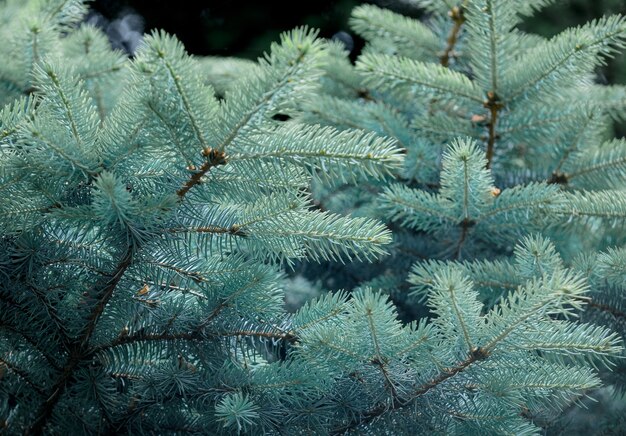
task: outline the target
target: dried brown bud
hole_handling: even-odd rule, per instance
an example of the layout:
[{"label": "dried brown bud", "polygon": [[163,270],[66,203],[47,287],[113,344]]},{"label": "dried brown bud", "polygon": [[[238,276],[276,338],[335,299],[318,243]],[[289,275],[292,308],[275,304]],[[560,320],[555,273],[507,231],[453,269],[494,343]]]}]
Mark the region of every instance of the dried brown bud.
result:
[{"label": "dried brown bud", "polygon": [[141,296],[147,294],[150,290],[150,288],[148,284],[144,284],[144,286],[138,291],[136,295],[139,296]]}]

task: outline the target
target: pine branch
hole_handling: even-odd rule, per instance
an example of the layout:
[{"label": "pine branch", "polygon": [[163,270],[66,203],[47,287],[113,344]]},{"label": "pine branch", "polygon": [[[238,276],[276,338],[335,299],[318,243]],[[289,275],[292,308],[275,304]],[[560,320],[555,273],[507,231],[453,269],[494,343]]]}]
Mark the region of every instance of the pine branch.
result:
[{"label": "pine branch", "polygon": [[28,97],[22,97],[0,109],[0,141],[4,142],[6,140],[17,133],[24,122],[31,119],[34,112],[39,102],[33,95]]},{"label": "pine branch", "polygon": [[31,133],[34,139],[38,141],[49,149],[68,162],[71,166],[79,169],[91,178],[96,178],[99,173],[96,171],[88,164],[83,163],[85,160],[83,156],[74,156],[68,153],[63,146],[54,143],[44,136],[42,132],[34,130]]},{"label": "pine branch", "polygon": [[113,273],[106,279],[96,284],[90,293],[97,297],[98,302],[92,310],[80,336],[76,339],[68,353],[69,357],[60,375],[54,383],[47,400],[40,405],[33,422],[25,432],[27,434],[41,434],[52,412],[68,385],[75,370],[89,355],[88,344],[102,312],[113,295],[114,290],[126,271],[132,263],[134,251],[132,247],[129,247]]},{"label": "pine branch", "polygon": [[200,227],[184,228],[172,228],[167,231],[173,233],[194,233],[223,234],[228,234],[241,237],[246,237],[246,233],[242,230],[240,225],[234,224],[229,227],[211,226]]},{"label": "pine branch", "polygon": [[344,426],[333,429],[330,434],[336,435],[345,434],[346,432],[367,424],[384,414],[394,410],[398,410],[411,405],[413,401],[439,386],[452,377],[462,372],[476,362],[486,359],[490,355],[482,349],[476,349],[468,355],[466,359],[458,363],[454,366],[447,368],[436,377],[423,384],[411,392],[410,396],[405,400],[401,402],[397,402],[390,405],[386,402],[382,403],[371,409],[355,420]]},{"label": "pine branch", "polygon": [[176,126],[172,125],[166,117],[158,109],[153,102],[148,102],[147,106],[156,117],[160,120],[162,125],[167,127],[167,129],[170,134],[170,138],[172,143],[176,148],[180,155],[186,162],[189,169],[196,169],[191,158],[186,151],[184,146],[182,142],[184,139],[179,137],[179,131]]},{"label": "pine branch", "polygon": [[[64,88],[60,83],[59,79],[55,72],[50,68],[43,67],[41,71],[50,79],[50,83],[54,85],[54,89],[59,97],[67,119],[69,123],[72,133],[78,144],[82,144],[84,142],[79,133],[74,114],[69,102],[68,97],[65,95]],[[39,83],[46,83],[46,79],[40,79]]]},{"label": "pine branch", "polygon": [[194,132],[202,147],[202,150],[210,149],[209,144],[199,126],[199,123],[190,104],[189,99],[181,83],[181,78],[167,58],[164,52],[157,50],[157,54],[165,66],[171,78],[180,97]]},{"label": "pine branch", "polygon": [[[521,75],[517,68],[510,70],[512,82],[505,99],[510,101],[542,91],[550,92],[549,86],[554,86],[555,82],[573,79],[587,81],[587,75],[600,61],[600,55],[608,56],[617,48],[623,47],[626,40],[626,28],[623,17],[617,16],[609,16],[592,22],[584,26],[567,30],[545,43],[529,51],[524,58],[519,60],[532,68],[524,70]],[[526,62],[532,58],[535,62]]]},{"label": "pine branch", "polygon": [[552,206],[558,206],[563,204],[564,199],[561,197],[559,189],[554,186],[541,183],[531,183],[525,186],[520,185],[507,189],[500,193],[494,202],[492,207],[484,209],[475,220],[477,224],[488,220],[493,222],[495,226],[502,224],[502,220],[497,220],[497,218],[508,216],[519,212],[528,215],[529,212]]},{"label": "pine branch", "polygon": [[[0,358],[0,368],[3,366],[16,374],[30,386],[43,398],[45,398],[46,394],[45,390],[32,381],[27,371],[24,370],[1,357]],[[4,371],[2,368],[2,374]]]},{"label": "pine branch", "polygon": [[349,25],[354,31],[365,39],[374,42],[380,40],[393,44],[403,56],[415,57],[425,54],[434,58],[439,50],[439,40],[432,30],[419,21],[392,12],[373,5],[361,5],[353,10]]},{"label": "pine branch", "polygon": [[366,315],[369,333],[373,343],[375,356],[371,361],[371,363],[379,368],[385,381],[385,387],[389,390],[392,404],[398,400],[398,395],[395,387],[387,368],[387,359],[381,352],[381,350],[372,311],[368,308],[366,311]]},{"label": "pine branch", "polygon": [[612,222],[618,222],[626,219],[626,199],[614,194],[620,191],[602,190],[595,191],[579,191],[575,193],[564,193],[565,200],[560,207],[553,208],[552,213],[572,220],[577,219],[587,220],[588,219],[600,218]]},{"label": "pine branch", "polygon": [[398,169],[402,162],[402,153],[395,145],[395,141],[370,133],[366,134],[361,130],[347,131],[338,131],[329,127],[309,126],[295,123],[255,137],[248,141],[248,146],[240,148],[243,152],[230,155],[230,160],[268,160],[276,162],[286,162],[306,168],[318,177],[330,180],[355,181],[358,176],[379,179],[390,174],[391,170]]},{"label": "pine branch", "polygon": [[395,222],[399,222],[402,226],[406,226],[426,231],[430,231],[440,227],[442,223],[453,224],[457,222],[457,217],[450,212],[444,203],[440,201],[433,195],[423,191],[412,190],[400,184],[396,184],[386,188],[381,198],[382,205],[385,209],[387,215]]},{"label": "pine branch", "polygon": [[25,341],[44,358],[53,369],[58,370],[62,370],[46,350],[42,348],[40,344],[32,337],[25,332],[21,330],[16,327],[5,322],[0,321],[0,329],[5,329],[18,336]]},{"label": "pine branch", "polygon": [[202,328],[197,328],[193,330],[185,332],[146,333],[142,330],[129,335],[121,335],[109,343],[100,345],[91,349],[89,354],[94,355],[116,347],[144,342],[156,342],[169,341],[176,342],[180,341],[201,342],[229,337],[255,337],[290,342],[298,341],[298,337],[289,332],[278,332],[274,333],[270,332],[246,330],[224,331],[208,331]]},{"label": "pine branch", "polygon": [[568,179],[566,175],[563,174],[561,170],[562,166],[566,164],[571,155],[579,150],[581,142],[584,138],[584,134],[593,123],[596,122],[599,117],[598,112],[593,111],[585,118],[585,122],[581,125],[573,142],[566,148],[554,169],[552,171],[551,180],[555,180],[564,179],[565,183],[567,183]]},{"label": "pine branch", "polygon": [[[226,134],[215,148],[219,150],[224,150],[228,147],[248,128],[254,124],[255,118],[267,111],[272,102],[280,96],[301,78],[305,88],[308,81],[304,77],[307,72],[311,80],[317,74],[316,70],[322,52],[319,42],[314,39],[317,34],[304,28],[293,31],[291,35],[283,36],[283,42],[285,47],[276,49],[277,54],[272,54],[264,65],[262,72],[252,76],[243,81],[237,90],[239,94],[231,95],[222,113],[227,129]],[[234,125],[230,125],[231,110],[237,112],[237,120]],[[271,68],[275,66],[276,72]],[[302,92],[307,92],[306,87]]]},{"label": "pine branch", "polygon": [[623,188],[626,183],[626,155],[624,152],[626,145],[626,141],[618,139],[602,143],[596,148],[590,148],[572,157],[561,175],[572,185],[584,186],[588,189],[595,185],[599,188]]},{"label": "pine branch", "polygon": [[356,69],[364,74],[365,83],[372,88],[390,92],[397,96],[406,98],[407,91],[412,94],[451,99],[460,98],[465,99],[471,102],[482,103],[483,101],[479,88],[465,76],[443,66],[424,63],[406,58],[402,58],[385,55],[367,53],[358,58]]},{"label": "pine branch", "polygon": [[[624,141],[607,141],[610,116],[621,118],[624,89],[589,85],[597,64],[626,42],[623,17],[609,17],[548,40],[516,30],[521,20],[553,0],[413,1],[430,12],[424,23],[367,4],[355,9],[350,24],[369,41],[355,68],[339,44],[323,42],[305,28],[290,32],[259,63],[212,60],[201,66],[174,38],[158,33],[148,36],[132,62],[110,50],[104,34],[90,27],[75,28],[85,10],[83,0],[52,0],[0,6],[0,37],[10,38],[12,48],[0,47],[0,100],[4,103],[22,92],[34,93],[0,110],[0,228],[0,261],[3,346],[0,368],[8,427],[24,427],[27,434],[47,432],[180,432],[323,433],[396,432],[532,434],[542,413],[557,413],[574,397],[600,384],[601,364],[623,352],[617,334],[602,326],[581,323],[571,317],[595,317],[601,324],[622,327],[625,254],[620,247],[598,254],[591,250],[623,242],[622,226],[626,221]],[[303,296],[319,292],[319,285],[283,280],[282,264],[307,259],[328,262],[377,259],[374,269],[357,264],[307,274],[338,286],[360,286],[351,293],[323,293],[290,316],[283,311],[283,288]],[[394,224],[393,257],[382,259],[392,234],[381,222],[363,216],[388,217]],[[437,258],[480,256],[483,261],[443,262]],[[514,242],[529,231],[538,233],[513,248]],[[465,136],[444,149],[454,131]],[[415,260],[408,284],[401,279]],[[321,197],[328,212],[315,209]],[[427,306],[412,304],[426,295]],[[210,84],[218,86],[219,102]]]},{"label": "pine branch", "polygon": [[[498,90],[498,76],[497,65],[498,53],[496,48],[498,35],[495,22],[496,22],[495,11],[496,6],[494,0],[486,0],[486,3],[484,11],[488,14],[488,29],[490,52],[489,56],[490,64],[489,62],[491,85],[490,90],[491,94],[488,93],[489,101],[495,100]],[[492,118],[490,124],[495,124],[492,113]]]},{"label": "pine branch", "polygon": [[[71,340],[64,328],[64,321],[58,312],[57,307],[51,304],[46,297],[47,293],[55,289],[49,288],[41,289],[34,287],[34,284],[29,284],[27,288],[30,293],[34,296],[39,306],[44,307],[45,318],[38,321],[46,325],[53,324],[56,328],[56,333],[60,336],[61,341],[65,348],[69,348]],[[25,312],[29,319],[32,315],[29,310],[21,304],[11,300],[11,307],[18,307],[20,311]]]}]

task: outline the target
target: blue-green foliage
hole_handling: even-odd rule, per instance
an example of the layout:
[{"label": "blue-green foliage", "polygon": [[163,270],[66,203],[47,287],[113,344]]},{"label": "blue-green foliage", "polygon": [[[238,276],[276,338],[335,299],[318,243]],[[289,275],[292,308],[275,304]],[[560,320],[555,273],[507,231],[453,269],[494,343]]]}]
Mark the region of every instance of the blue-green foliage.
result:
[{"label": "blue-green foliage", "polygon": [[[132,61],[111,50],[99,30],[79,25],[86,6],[79,0],[6,1],[0,4],[0,36],[12,43],[0,46],[0,254],[0,427],[7,434],[345,434],[538,434],[540,418],[549,419],[602,384],[598,369],[611,366],[622,351],[620,335],[595,321],[620,329],[614,317],[623,303],[624,248],[605,248],[622,242],[626,200],[614,196],[623,186],[622,141],[608,140],[605,115],[623,116],[619,98],[591,82],[598,57],[623,44],[624,22],[617,16],[567,33],[550,42],[514,31],[520,17],[549,1],[532,1],[521,7],[510,1],[465,2],[451,14],[459,26],[446,20],[444,2],[420,1],[434,13],[431,26],[365,5],[354,12],[353,25],[370,43],[354,69],[336,44],[320,40],[313,31],[301,28],[285,34],[258,63],[189,57],[176,39],[159,31],[147,36]],[[290,314],[284,308],[284,267],[304,261],[349,262],[378,276],[353,290],[321,294]],[[420,309],[431,317],[402,322]],[[388,228],[374,217],[388,220],[396,234],[394,245]],[[445,48],[450,30],[459,38]],[[393,292],[399,307],[381,289]]]},{"label": "blue-green foliage", "polygon": [[[348,301],[339,294],[305,305],[294,317],[293,328],[300,342],[295,351],[295,359],[305,359],[309,367],[324,371],[318,377],[335,382],[324,389],[344,391],[342,401],[347,403],[344,409],[335,407],[335,433],[351,430],[379,434],[391,428],[397,433],[422,434],[437,429],[448,434],[472,434],[481,431],[491,434],[533,434],[538,430],[520,414],[520,407],[524,407],[529,417],[549,412],[554,415],[564,406],[584,392],[599,386],[601,380],[588,367],[590,360],[604,360],[620,349],[618,335],[596,325],[572,322],[565,320],[585,305],[588,288],[584,275],[565,267],[551,243],[537,237],[525,239],[518,247],[515,261],[519,267],[515,275],[498,283],[485,283],[484,271],[489,265],[432,263],[423,271],[416,271],[412,281],[427,298],[434,317],[430,323],[424,320],[404,325],[398,321],[392,303],[386,298],[368,288],[357,290]],[[540,263],[526,271],[521,265],[531,263],[538,258]],[[487,292],[493,303],[488,306],[481,303]],[[531,257],[536,250],[542,250],[536,258]]]},{"label": "blue-green foliage", "polygon": [[[456,2],[419,0],[412,3],[427,10],[425,21],[411,19],[373,5],[362,5],[353,10],[351,28],[366,40],[366,46],[353,67],[339,44],[330,47],[333,60],[328,64],[323,81],[324,95],[308,104],[304,119],[340,128],[362,128],[396,140],[406,153],[405,166],[390,179],[335,186],[321,182],[314,185],[314,196],[325,209],[384,219],[395,233],[391,256],[378,263],[374,272],[351,268],[333,276],[332,282],[358,284],[365,280],[370,287],[390,293],[404,321],[430,315],[439,320],[444,313],[439,305],[432,306],[432,292],[436,276],[451,267],[462,273],[449,281],[460,286],[470,277],[485,308],[493,307],[533,277],[551,275],[563,267],[581,271],[592,291],[585,309],[575,312],[585,320],[599,323],[626,335],[623,322],[626,305],[623,283],[607,277],[624,276],[620,261],[626,240],[625,141],[612,138],[612,119],[624,119],[624,87],[596,85],[594,73],[603,60],[626,45],[626,22],[623,16],[607,16],[547,39],[516,29],[522,20],[554,1],[469,0]],[[603,371],[603,376],[618,392],[624,390],[622,359],[614,372]],[[544,427],[554,423],[555,415],[548,418],[539,410],[525,415]],[[556,263],[541,267],[547,255]]]},{"label": "blue-green foliage", "polygon": [[[1,412],[3,429],[9,433],[106,433],[217,432],[258,426],[257,395],[235,393],[238,385],[252,392],[260,377],[248,361],[274,355],[272,342],[291,338],[285,327],[289,319],[283,308],[280,265],[302,258],[327,259],[375,258],[385,252],[390,232],[375,220],[345,217],[315,210],[306,189],[312,176],[322,169],[331,177],[358,163],[361,174],[381,178],[401,164],[401,154],[392,141],[359,131],[339,132],[331,128],[280,123],[272,118],[276,113],[296,117],[303,102],[315,96],[327,50],[313,32],[302,28],[283,35],[268,55],[229,86],[221,102],[216,98],[204,65],[187,55],[179,42],[162,32],[147,36],[132,62],[110,49],[103,34],[91,27],[75,27],[85,10],[81,1],[35,1],[2,3],[3,33],[16,41],[3,45],[1,68],[3,109],[0,116],[1,178],[0,323]],[[281,377],[286,365],[265,363],[264,377]],[[275,420],[264,420],[267,431],[276,426]]]}]

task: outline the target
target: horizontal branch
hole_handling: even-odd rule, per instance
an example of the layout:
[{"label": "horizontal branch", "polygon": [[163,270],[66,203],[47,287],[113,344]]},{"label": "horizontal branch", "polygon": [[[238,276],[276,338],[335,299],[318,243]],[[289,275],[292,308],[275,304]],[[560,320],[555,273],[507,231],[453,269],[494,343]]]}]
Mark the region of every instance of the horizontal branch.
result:
[{"label": "horizontal branch", "polygon": [[3,365],[10,370],[15,373],[36,391],[40,396],[45,397],[46,395],[43,389],[36,385],[30,378],[27,372],[0,357],[0,369]]},{"label": "horizontal branch", "polygon": [[378,405],[364,414],[360,419],[353,421],[347,425],[332,430],[330,434],[337,435],[342,434],[372,421],[383,414],[391,410],[397,410],[407,406],[418,397],[427,393],[447,380],[463,371],[472,364],[489,356],[487,352],[481,348],[478,348],[473,350],[467,358],[453,367],[447,368],[436,377],[425,383],[412,392],[408,400],[401,402],[394,403],[390,405],[386,402],[382,402]]},{"label": "horizontal branch", "polygon": [[247,237],[247,234],[241,230],[241,226],[236,224],[229,227],[213,226],[214,225],[200,227],[196,227],[182,228],[183,227],[169,229],[168,231],[171,233],[198,233],[221,234],[228,234],[241,237]]},{"label": "horizontal branch", "polygon": [[44,357],[50,366],[56,370],[60,370],[61,369],[51,356],[44,351],[40,346],[36,340],[24,332],[19,330],[13,326],[5,323],[0,323],[0,329],[5,329],[19,336],[25,340],[37,351]]},{"label": "horizontal branch", "polygon": [[210,332],[202,332],[199,328],[193,331],[173,333],[169,332],[159,333],[146,333],[139,331],[131,335],[121,335],[111,342],[92,348],[91,353],[97,353],[119,346],[143,342],[170,341],[202,341],[210,339],[217,339],[221,337],[258,337],[279,340],[284,340],[288,342],[294,342],[299,338],[291,332],[275,332],[277,333],[249,330],[224,331]]}]

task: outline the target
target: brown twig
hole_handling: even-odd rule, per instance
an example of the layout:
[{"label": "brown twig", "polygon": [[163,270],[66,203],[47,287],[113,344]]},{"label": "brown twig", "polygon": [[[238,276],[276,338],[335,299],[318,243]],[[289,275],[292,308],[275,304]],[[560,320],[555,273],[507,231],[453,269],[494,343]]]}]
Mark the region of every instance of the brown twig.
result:
[{"label": "brown twig", "polygon": [[450,10],[448,14],[453,21],[454,24],[447,39],[447,44],[446,48],[443,53],[440,57],[440,64],[447,67],[451,58],[460,33],[461,28],[465,22],[465,19],[462,7],[456,6]]},{"label": "brown twig", "polygon": [[196,185],[200,184],[202,177],[208,173],[211,168],[217,166],[226,164],[226,159],[225,152],[209,148],[207,148],[202,153],[206,158],[206,160],[201,167],[197,170],[193,166],[188,169],[195,171],[185,185],[176,192],[180,200],[182,200],[190,189]]},{"label": "brown twig", "polygon": [[487,169],[491,168],[494,152],[495,142],[497,138],[496,127],[499,111],[504,107],[498,96],[492,91],[487,92],[487,99],[483,105],[490,111],[490,118],[488,123],[489,129],[489,134],[486,153],[487,163]]}]

